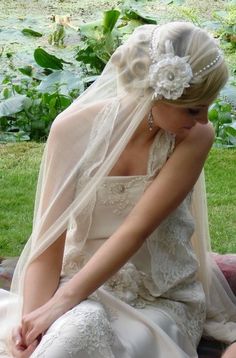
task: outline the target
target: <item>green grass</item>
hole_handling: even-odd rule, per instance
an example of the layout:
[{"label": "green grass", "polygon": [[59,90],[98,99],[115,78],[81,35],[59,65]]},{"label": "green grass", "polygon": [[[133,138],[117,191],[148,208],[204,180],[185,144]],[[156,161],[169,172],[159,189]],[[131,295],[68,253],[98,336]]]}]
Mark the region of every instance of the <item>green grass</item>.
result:
[{"label": "green grass", "polygon": [[[19,254],[31,232],[31,228],[35,190],[41,155],[42,156],[43,144],[32,143],[25,143],[0,145],[0,256],[14,256]],[[210,154],[205,168],[208,196],[210,229],[214,250],[222,253],[231,252],[236,253],[236,164],[236,150],[213,149]]]},{"label": "green grass", "polygon": [[0,145],[0,231],[0,256],[14,256],[19,254],[30,233],[31,229],[32,218],[34,199],[36,184],[42,150],[42,144],[32,143],[21,143],[15,144]]},{"label": "green grass", "polygon": [[212,240],[212,249],[221,253],[232,252],[236,253],[236,150],[214,148],[210,154],[205,167],[207,190],[209,220],[210,232]]}]

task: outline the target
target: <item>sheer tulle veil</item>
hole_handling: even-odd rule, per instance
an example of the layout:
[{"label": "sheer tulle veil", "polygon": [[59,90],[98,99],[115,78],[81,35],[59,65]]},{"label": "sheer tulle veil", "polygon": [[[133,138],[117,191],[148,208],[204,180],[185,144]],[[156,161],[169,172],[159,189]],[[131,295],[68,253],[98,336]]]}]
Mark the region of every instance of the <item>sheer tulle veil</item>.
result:
[{"label": "sheer tulle veil", "polygon": [[[21,255],[13,277],[11,293],[0,290],[0,311],[1,327],[5,327],[0,334],[0,342],[3,342],[11,327],[15,326],[20,319],[24,278],[27,266],[56,240],[63,232],[67,230],[64,265],[70,265],[66,259],[68,252],[67,244],[75,242],[73,255],[78,257],[86,241],[91,222],[92,213],[96,200],[96,188],[113,167],[137,127],[150,110],[153,103],[153,88],[149,87],[148,74],[150,63],[150,46],[154,25],[144,25],[135,30],[128,40],[115,51],[100,77],[70,106],[54,120],[43,154],[37,188],[32,233]],[[230,342],[236,339],[236,300],[223,276],[211,259],[207,217],[206,197],[203,172],[195,185],[193,197],[193,214],[196,220],[196,229],[192,240],[199,262],[199,277],[203,284],[207,299],[207,318],[205,328],[205,333],[226,342]],[[189,47],[178,49],[174,46],[175,31],[183,30],[188,33],[188,42],[197,41],[197,34],[202,30],[188,23],[170,23],[159,27],[156,33],[156,39],[161,51],[164,36],[167,40],[169,32],[176,52],[181,51],[181,57],[188,56],[188,61],[195,72],[203,67],[204,52],[214,59],[219,48],[207,34],[208,42],[198,44],[198,53],[189,56]],[[223,57],[204,72],[205,78],[222,64]],[[203,99],[193,95],[192,98],[186,96],[186,103],[200,104]],[[187,92],[191,93],[191,85]],[[197,82],[201,83],[201,77]]]}]

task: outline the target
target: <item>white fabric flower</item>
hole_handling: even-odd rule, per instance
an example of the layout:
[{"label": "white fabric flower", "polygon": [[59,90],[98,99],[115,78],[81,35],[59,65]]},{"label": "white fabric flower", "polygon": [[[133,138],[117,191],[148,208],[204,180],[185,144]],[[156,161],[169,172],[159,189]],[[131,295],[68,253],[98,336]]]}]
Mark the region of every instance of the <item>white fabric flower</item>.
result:
[{"label": "white fabric flower", "polygon": [[190,82],[193,76],[192,70],[190,65],[187,61],[187,57],[180,57],[170,53],[159,56],[158,61],[156,61],[150,66],[149,73],[149,82],[150,86],[154,89],[153,99],[159,99],[163,98],[175,100],[180,97],[183,93],[184,89],[190,86],[189,82]]},{"label": "white fabric flower", "polygon": [[185,88],[190,86],[189,83],[193,75],[191,67],[189,63],[187,62],[185,57],[180,57],[176,56],[170,57],[170,55],[162,55],[157,63],[151,64],[149,72],[149,81],[150,85],[154,90],[153,99],[159,99],[163,98],[170,99],[174,100],[178,98],[182,95]]},{"label": "white fabric flower", "polygon": [[147,280],[147,275],[143,272],[137,269],[135,265],[129,262],[124,265],[121,269],[106,282],[103,286],[106,289],[123,301],[133,306],[141,308],[146,305],[145,301],[154,302],[156,298],[152,296],[144,284],[144,280],[148,281]]}]

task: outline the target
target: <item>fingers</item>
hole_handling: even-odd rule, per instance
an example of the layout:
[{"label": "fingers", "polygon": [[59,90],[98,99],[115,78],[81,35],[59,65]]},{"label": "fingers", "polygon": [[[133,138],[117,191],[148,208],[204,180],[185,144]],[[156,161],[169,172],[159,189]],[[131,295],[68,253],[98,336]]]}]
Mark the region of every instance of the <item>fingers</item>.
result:
[{"label": "fingers", "polygon": [[28,347],[34,342],[37,336],[38,335],[34,336],[34,328],[31,321],[27,319],[27,316],[22,318],[22,337],[25,344]]},{"label": "fingers", "polygon": [[24,339],[27,346],[28,348],[35,340],[36,342],[38,334],[34,329],[31,331],[26,333],[25,338],[26,339]]},{"label": "fingers", "polygon": [[29,347],[35,340],[39,341],[37,338],[41,336],[42,332],[39,325],[37,325],[26,317],[23,317],[22,320],[22,340],[26,347]]},{"label": "fingers", "polygon": [[12,354],[14,358],[29,358],[36,348],[38,344],[38,342],[36,339],[30,346],[26,348],[20,347],[12,347]]},{"label": "fingers", "polygon": [[19,346],[24,346],[24,344],[21,332],[21,326],[17,326],[19,327],[15,327],[12,331],[12,341],[14,344],[15,345],[21,347]]},{"label": "fingers", "polygon": [[30,357],[30,356],[34,351],[36,348],[38,344],[38,342],[36,339],[25,351],[26,356],[22,358],[26,358]]},{"label": "fingers", "polygon": [[[40,340],[36,339],[34,339],[28,344],[26,344],[23,334],[23,326],[18,326],[12,330],[12,334],[11,341],[12,341],[11,346],[11,351],[14,358],[29,358],[39,343]],[[31,338],[26,340],[30,341],[34,335],[33,331],[31,336],[28,337]]]}]

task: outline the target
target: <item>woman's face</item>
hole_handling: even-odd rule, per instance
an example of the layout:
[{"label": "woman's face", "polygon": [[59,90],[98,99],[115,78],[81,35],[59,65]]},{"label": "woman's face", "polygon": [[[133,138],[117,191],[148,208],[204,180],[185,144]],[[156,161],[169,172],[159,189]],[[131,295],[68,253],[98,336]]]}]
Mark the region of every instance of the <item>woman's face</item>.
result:
[{"label": "woman's face", "polygon": [[207,124],[208,122],[208,111],[209,105],[204,104],[204,105],[191,106],[187,107],[182,107],[176,106],[159,101],[152,107],[152,112],[154,120],[154,125],[155,125],[165,130],[178,135],[179,134],[181,135],[187,133],[192,127],[196,125],[196,123]]}]

